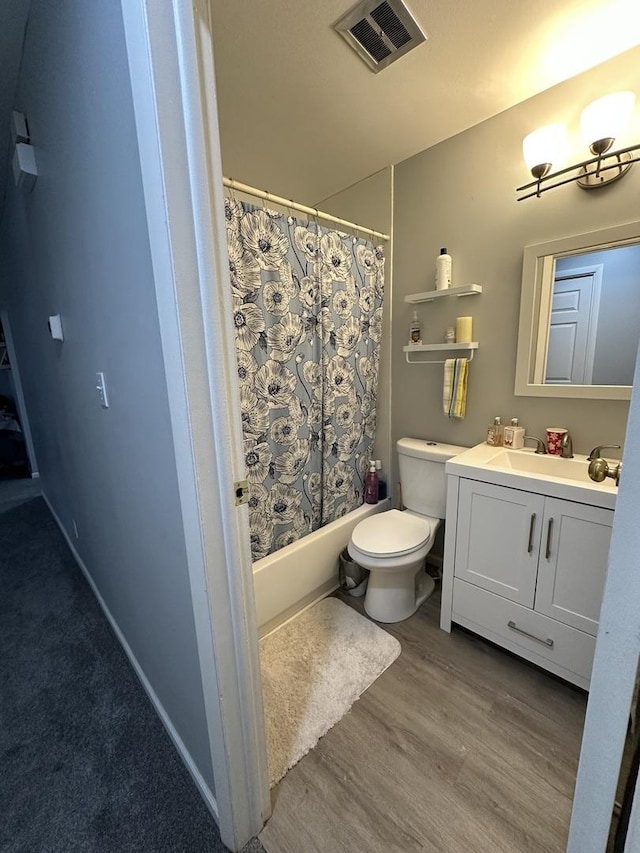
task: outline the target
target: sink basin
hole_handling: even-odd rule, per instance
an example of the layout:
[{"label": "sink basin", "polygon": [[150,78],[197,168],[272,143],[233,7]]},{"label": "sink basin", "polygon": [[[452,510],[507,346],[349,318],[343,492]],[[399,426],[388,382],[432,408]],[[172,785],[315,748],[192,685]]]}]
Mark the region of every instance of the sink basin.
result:
[{"label": "sink basin", "polygon": [[588,475],[588,463],[583,455],[570,459],[535,453],[531,450],[513,450],[492,447],[484,443],[469,449],[448,461],[446,465],[446,473],[525,490],[600,507],[614,509],[618,490],[614,480],[608,479],[601,483],[593,482]]},{"label": "sink basin", "polygon": [[[581,483],[588,484],[592,483],[588,474],[588,463],[585,458],[576,457],[569,459],[543,454],[538,454],[530,452],[521,452],[501,449],[485,462],[489,467],[506,469],[520,472],[537,474],[546,477],[574,480]],[[614,481],[610,480],[609,482],[615,486]]]}]

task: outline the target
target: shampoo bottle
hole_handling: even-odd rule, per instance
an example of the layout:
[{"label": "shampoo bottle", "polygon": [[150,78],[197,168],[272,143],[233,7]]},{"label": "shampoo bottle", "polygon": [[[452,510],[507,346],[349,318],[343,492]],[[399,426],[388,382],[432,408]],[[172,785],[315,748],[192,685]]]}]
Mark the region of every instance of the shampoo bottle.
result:
[{"label": "shampoo bottle", "polygon": [[510,426],[505,426],[503,436],[503,445],[512,449],[522,449],[524,446],[525,427],[519,426],[518,418],[512,418]]},{"label": "shampoo bottle", "polygon": [[365,480],[365,486],[364,499],[366,504],[377,504],[378,500],[378,478],[375,460],[370,460],[370,468]]},{"label": "shampoo bottle", "polygon": [[501,418],[497,416],[493,419],[493,423],[488,427],[487,434],[486,443],[492,446],[498,447],[503,445],[503,436],[504,428],[501,423]]},{"label": "shampoo bottle", "polygon": [[414,310],[412,319],[409,326],[409,345],[422,345],[422,325],[418,315],[417,310]]},{"label": "shampoo bottle", "polygon": [[442,290],[450,287],[452,278],[452,258],[447,252],[447,248],[440,248],[440,254],[436,260],[436,272],[435,276],[436,290]]}]

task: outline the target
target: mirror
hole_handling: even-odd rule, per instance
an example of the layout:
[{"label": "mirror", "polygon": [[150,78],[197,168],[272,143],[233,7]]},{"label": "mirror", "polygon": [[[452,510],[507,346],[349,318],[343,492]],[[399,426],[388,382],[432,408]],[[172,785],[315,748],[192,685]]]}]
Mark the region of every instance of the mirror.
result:
[{"label": "mirror", "polygon": [[525,396],[565,397],[592,399],[629,399],[640,335],[640,221],[525,247],[524,256],[516,371],[515,394]]}]

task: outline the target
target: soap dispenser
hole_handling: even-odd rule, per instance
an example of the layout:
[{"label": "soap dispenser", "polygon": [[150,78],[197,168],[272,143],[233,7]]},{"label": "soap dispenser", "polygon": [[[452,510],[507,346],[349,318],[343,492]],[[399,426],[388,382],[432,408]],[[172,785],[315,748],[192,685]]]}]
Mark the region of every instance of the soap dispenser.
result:
[{"label": "soap dispenser", "polygon": [[503,440],[504,428],[501,422],[501,418],[497,416],[493,418],[493,422],[488,428],[487,433],[486,444],[493,446],[498,447],[503,445]]},{"label": "soap dispenser", "polygon": [[381,460],[375,460],[376,466],[376,471],[378,475],[378,500],[381,501],[387,498],[387,486],[386,481],[381,474],[382,464]]},{"label": "soap dispenser", "polygon": [[505,426],[503,436],[503,446],[513,449],[522,449],[524,445],[525,428],[519,425],[518,418],[512,418],[510,426]]},{"label": "soap dispenser", "polygon": [[409,326],[409,345],[422,345],[422,326],[417,310],[414,310],[412,319]]},{"label": "soap dispenser", "polygon": [[378,504],[378,491],[379,485],[378,480],[378,476],[376,468],[376,460],[370,460],[370,467],[365,479],[365,484],[364,501],[368,504]]}]

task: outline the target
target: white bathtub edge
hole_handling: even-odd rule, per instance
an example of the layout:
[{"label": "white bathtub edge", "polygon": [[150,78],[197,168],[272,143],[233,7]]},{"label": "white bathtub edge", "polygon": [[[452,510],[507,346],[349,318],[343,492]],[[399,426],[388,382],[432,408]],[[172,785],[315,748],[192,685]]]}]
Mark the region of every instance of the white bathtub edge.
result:
[{"label": "white bathtub edge", "polygon": [[338,587],[338,555],[347,544],[356,525],[367,516],[390,509],[390,501],[388,498],[375,505],[363,505],[342,518],[290,545],[256,562],[253,568],[257,623],[260,638],[265,636],[283,623],[328,595]]},{"label": "white bathtub edge", "polygon": [[324,598],[330,595],[339,588],[339,583],[332,580],[318,590],[314,591],[311,595],[298,602],[266,624],[259,627],[259,640],[270,634],[315,605]]}]

